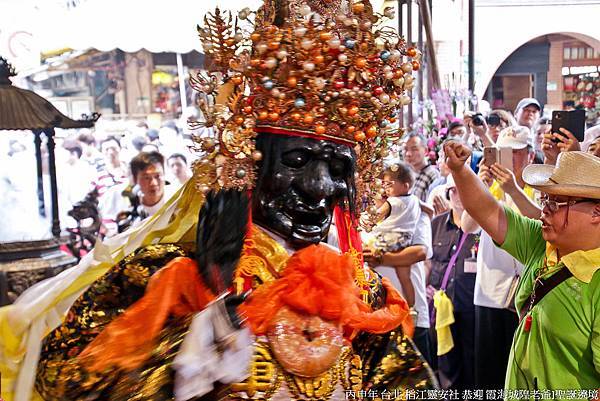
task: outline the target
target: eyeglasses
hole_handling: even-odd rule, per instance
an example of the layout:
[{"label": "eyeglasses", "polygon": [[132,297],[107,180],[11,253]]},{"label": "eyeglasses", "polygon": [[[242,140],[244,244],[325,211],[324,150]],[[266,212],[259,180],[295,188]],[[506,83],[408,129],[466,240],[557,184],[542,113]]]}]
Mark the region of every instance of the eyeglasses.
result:
[{"label": "eyeglasses", "polygon": [[558,202],[554,200],[547,198],[540,198],[540,202],[542,209],[546,208],[552,213],[556,212],[562,207],[567,206],[571,206],[578,203],[589,202],[591,201],[587,199],[574,200],[570,200],[565,202]]}]

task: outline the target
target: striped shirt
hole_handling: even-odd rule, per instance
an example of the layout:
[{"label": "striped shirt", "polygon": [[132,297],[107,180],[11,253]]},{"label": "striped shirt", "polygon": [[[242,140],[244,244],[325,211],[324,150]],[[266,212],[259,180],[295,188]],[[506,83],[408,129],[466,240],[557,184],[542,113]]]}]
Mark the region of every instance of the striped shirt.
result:
[{"label": "striped shirt", "polygon": [[105,167],[99,170],[96,178],[93,184],[95,189],[97,189],[100,197],[109,189],[113,186],[128,182],[128,177],[127,173],[128,171],[126,163],[122,163],[119,169],[114,170],[111,172]]},{"label": "striped shirt", "polygon": [[428,164],[417,174],[411,193],[422,201],[426,202],[429,189],[434,180],[436,180],[440,175],[440,174],[436,167]]}]

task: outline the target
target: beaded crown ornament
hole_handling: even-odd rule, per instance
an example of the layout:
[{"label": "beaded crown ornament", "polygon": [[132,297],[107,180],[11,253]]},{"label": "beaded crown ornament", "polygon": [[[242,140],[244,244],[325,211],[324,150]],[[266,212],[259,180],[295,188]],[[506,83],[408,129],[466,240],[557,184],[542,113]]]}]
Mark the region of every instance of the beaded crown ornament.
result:
[{"label": "beaded crown ornament", "polygon": [[206,57],[205,72],[191,77],[191,85],[200,93],[198,103],[205,121],[190,121],[192,128],[206,127],[210,135],[194,137],[195,147],[202,157],[193,165],[197,187],[204,193],[212,189],[226,188],[251,189],[256,178],[255,163],[263,157],[255,147],[255,136],[260,132],[329,140],[355,147],[357,152],[356,181],[360,209],[374,211],[374,192],[382,191],[378,179],[390,142],[400,139],[402,129],[395,127],[397,111],[411,101],[408,92],[414,85],[411,73],[419,68],[420,53],[405,43],[392,28],[383,24],[386,19],[393,18],[393,10],[387,8],[383,14],[375,13],[367,0],[352,2],[344,0],[267,0],[256,13],[244,8],[237,15],[217,9],[204,17],[204,26],[198,29]]}]

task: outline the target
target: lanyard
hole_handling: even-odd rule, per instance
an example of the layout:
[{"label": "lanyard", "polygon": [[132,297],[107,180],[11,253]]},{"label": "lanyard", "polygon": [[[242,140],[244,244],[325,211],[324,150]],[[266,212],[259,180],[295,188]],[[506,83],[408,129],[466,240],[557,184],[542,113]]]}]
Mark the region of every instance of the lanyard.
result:
[{"label": "lanyard", "polygon": [[447,286],[450,274],[450,273],[455,265],[459,254],[469,233],[463,232],[457,249],[453,255],[452,255],[445,272],[441,285],[441,290],[445,290]]}]

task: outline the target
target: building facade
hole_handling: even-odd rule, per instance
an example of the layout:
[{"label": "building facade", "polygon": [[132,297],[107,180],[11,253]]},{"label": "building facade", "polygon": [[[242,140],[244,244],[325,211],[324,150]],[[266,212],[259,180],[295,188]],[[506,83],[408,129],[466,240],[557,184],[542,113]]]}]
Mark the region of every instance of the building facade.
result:
[{"label": "building facade", "polygon": [[[512,110],[517,103],[517,97],[534,96],[554,110],[562,108],[564,102],[591,104],[591,97],[597,97],[596,90],[600,85],[596,85],[599,62],[600,42],[600,25],[597,21],[600,10],[600,0],[473,0],[475,5],[475,94],[478,98],[488,100],[490,104]],[[468,40],[469,0],[432,0],[432,27],[442,86],[451,90],[465,89],[468,85]],[[403,3],[403,25],[407,24],[406,5],[409,0],[386,0],[381,7],[397,7]],[[417,38],[418,16],[413,12],[412,37]],[[418,0],[412,0],[413,8],[417,8]]]}]

